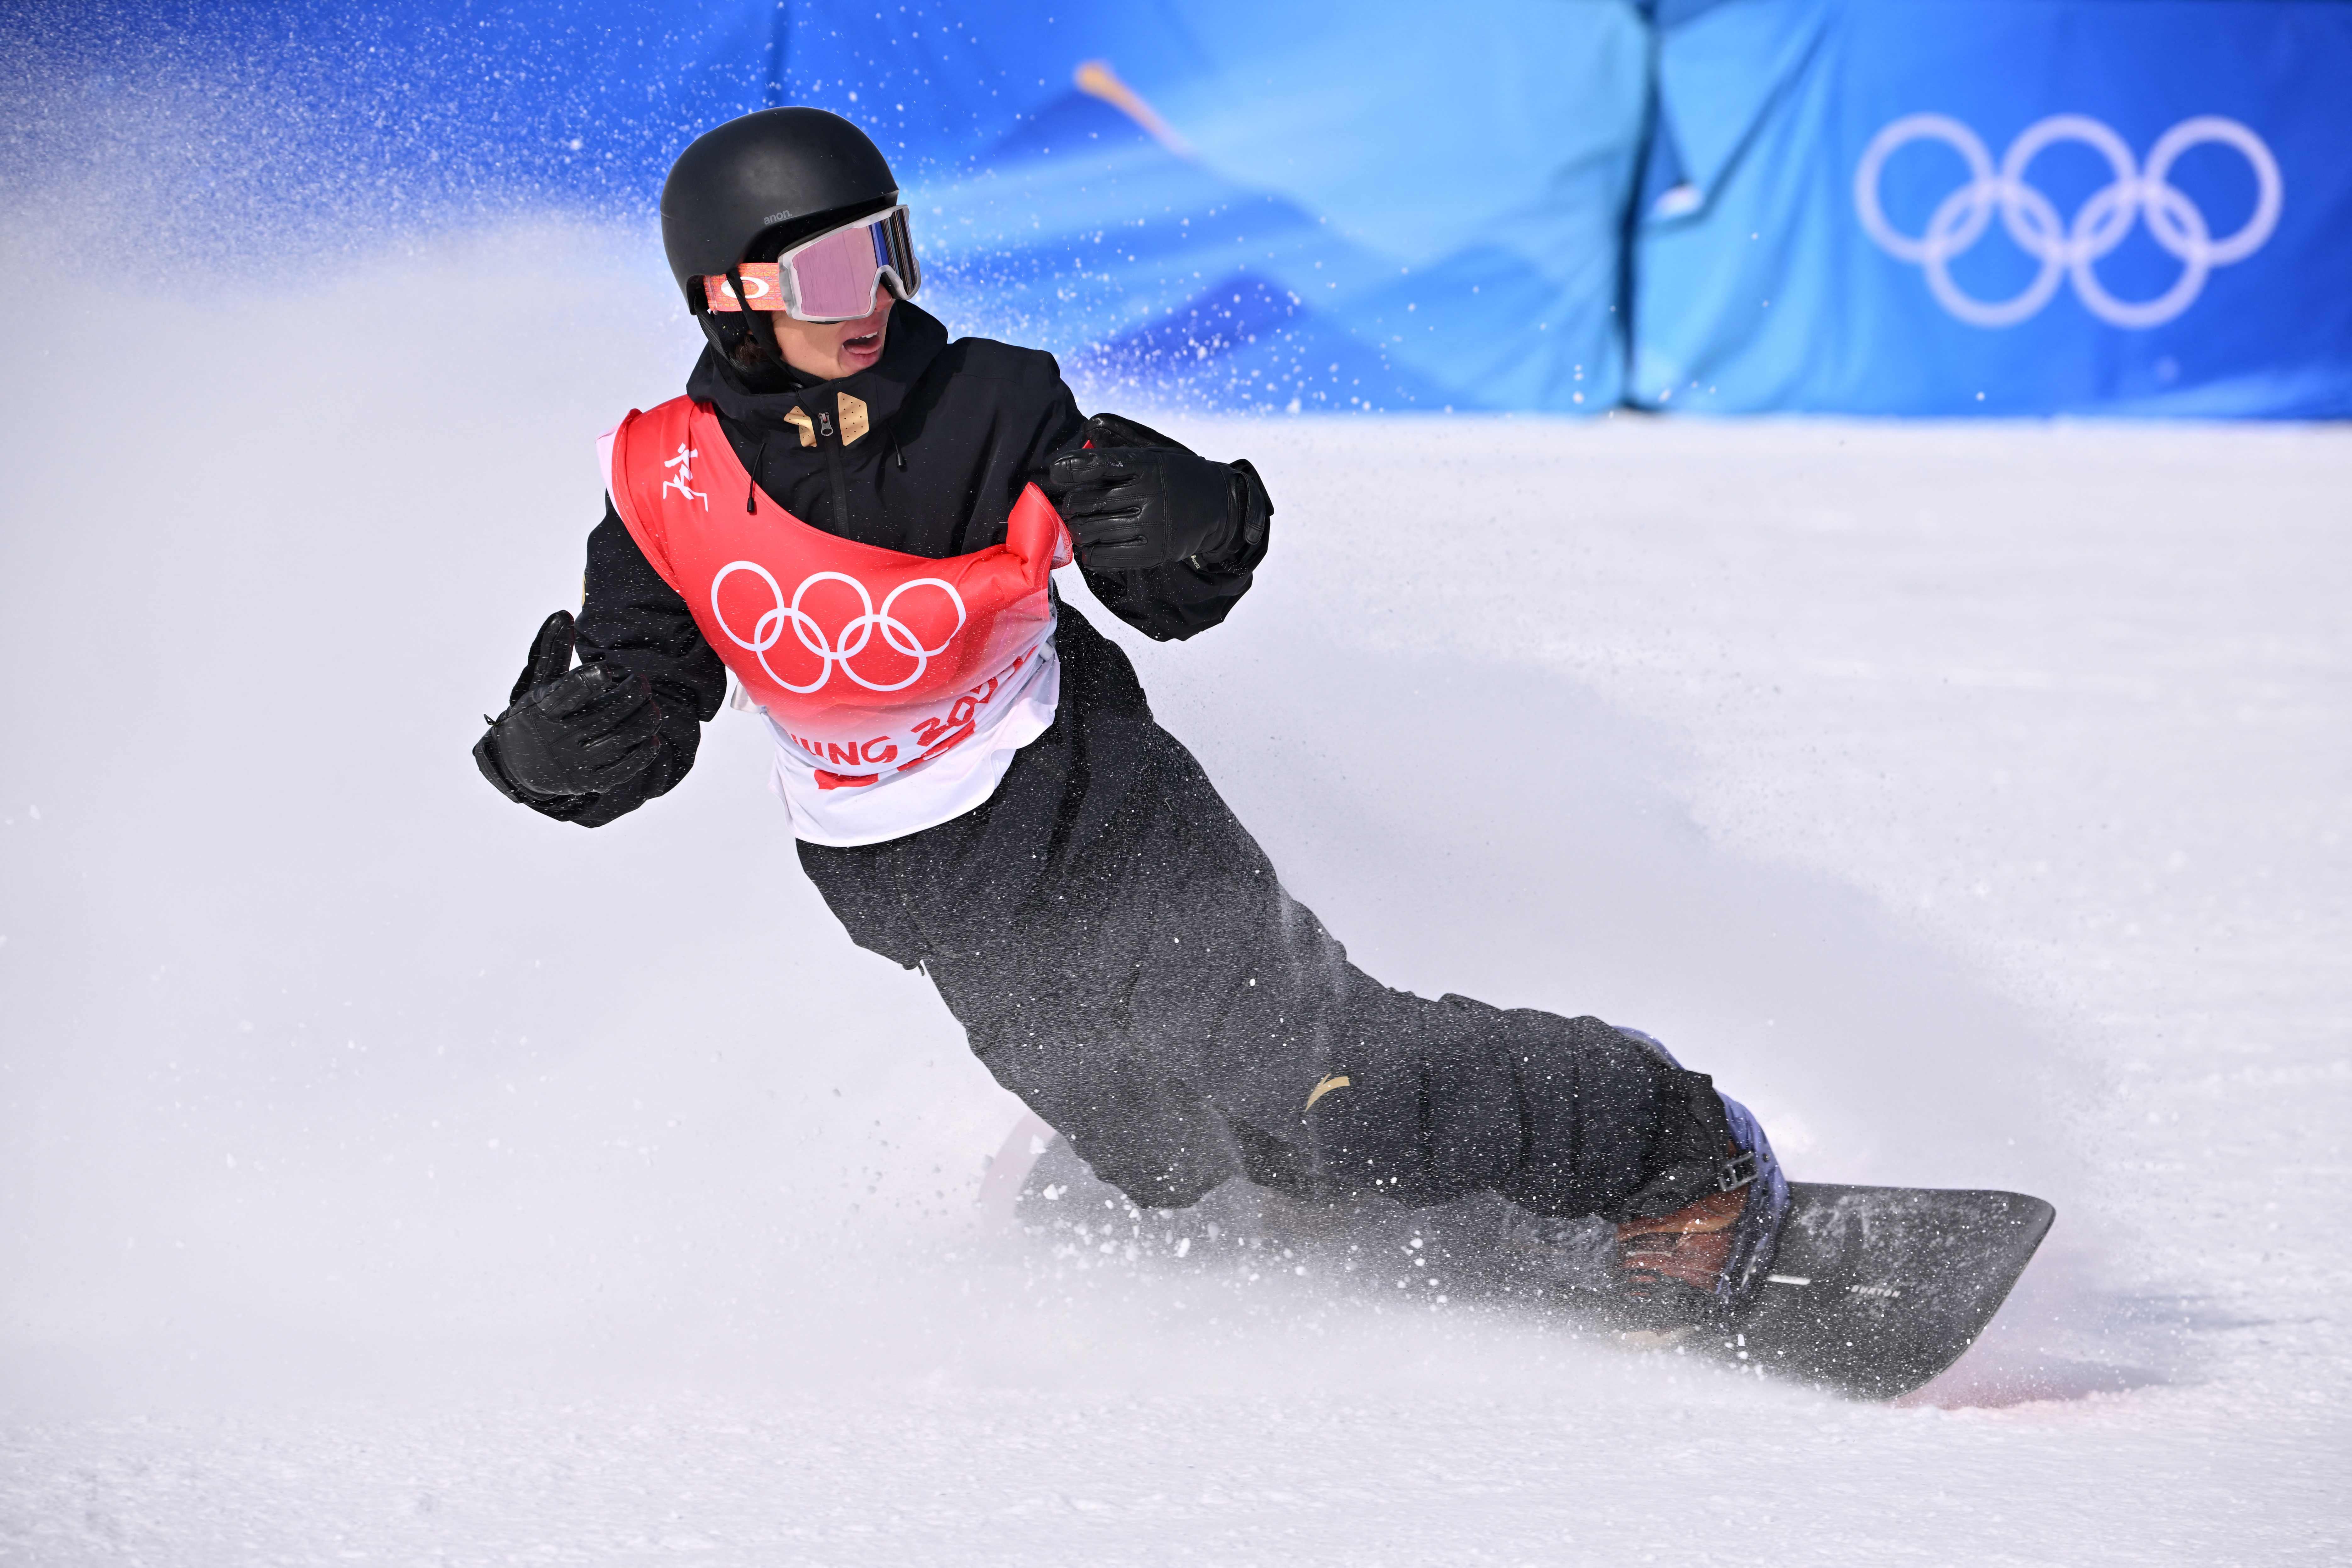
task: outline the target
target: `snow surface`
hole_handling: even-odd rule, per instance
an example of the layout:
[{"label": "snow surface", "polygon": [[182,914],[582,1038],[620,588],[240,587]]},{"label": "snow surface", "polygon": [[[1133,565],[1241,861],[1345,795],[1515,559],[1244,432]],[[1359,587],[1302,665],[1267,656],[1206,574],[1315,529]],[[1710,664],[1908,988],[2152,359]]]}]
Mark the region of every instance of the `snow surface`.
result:
[{"label": "snow surface", "polygon": [[989,1082],[924,983],[849,946],[797,870],[753,724],[724,716],[678,793],[592,835],[499,801],[465,755],[544,612],[573,601],[600,429],[674,391],[692,348],[644,232],[522,221],[483,235],[359,247],[323,285],[288,266],[130,311],[68,300],[100,249],[6,241],[0,641],[14,719],[0,763],[0,1563],[2327,1563],[2348,1555],[2346,1301],[2351,1162],[2352,433],[2336,429],[1418,419],[1174,424],[1206,451],[1254,458],[1280,503],[1273,559],[1232,625],[1187,647],[1129,646],[1161,712],[1361,963],[1392,984],[1605,1016],[1648,1028],[1758,1108],[1801,1177],[2015,1186],[2054,1200],[2059,1227],[1992,1333],[1945,1378],[1898,1407],[1861,1406],[1576,1338],[1537,1321],[1265,1269],[1156,1274],[1110,1256],[1043,1263],[978,1233],[971,1199],[1018,1105]]}]

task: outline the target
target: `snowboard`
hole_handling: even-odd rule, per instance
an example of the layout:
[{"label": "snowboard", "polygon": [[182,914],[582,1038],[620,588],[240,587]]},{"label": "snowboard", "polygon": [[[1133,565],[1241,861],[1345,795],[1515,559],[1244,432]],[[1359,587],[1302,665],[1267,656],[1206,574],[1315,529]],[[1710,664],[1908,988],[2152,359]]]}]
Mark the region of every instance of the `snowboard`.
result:
[{"label": "snowboard", "polygon": [[1790,1183],[1791,1210],[1760,1295],[1745,1311],[1706,1339],[1706,1352],[1867,1399],[1894,1399],[1924,1384],[1956,1363],[1998,1312],[2055,1219],[2053,1205],[2039,1198],[2011,1192]]},{"label": "snowboard", "polygon": [[2010,1192],[1790,1183],[1791,1210],[1760,1295],[1735,1317],[1670,1324],[1630,1321],[1614,1282],[1614,1227],[1598,1219],[1536,1222],[1491,1193],[1418,1210],[1375,1199],[1329,1199],[1279,1193],[1235,1179],[1186,1210],[1142,1210],[1095,1176],[1066,1142],[1033,1116],[1017,1127],[984,1178],[981,1202],[995,1221],[1082,1268],[1115,1260],[1204,1267],[1220,1257],[1249,1267],[1346,1277],[1383,1302],[1422,1309],[1479,1302],[1518,1304],[1630,1349],[1699,1357],[1749,1373],[1796,1381],[1865,1400],[1890,1400],[1920,1387],[1956,1362],[1996,1315],[2053,1223],[2055,1210],[2040,1198]]}]

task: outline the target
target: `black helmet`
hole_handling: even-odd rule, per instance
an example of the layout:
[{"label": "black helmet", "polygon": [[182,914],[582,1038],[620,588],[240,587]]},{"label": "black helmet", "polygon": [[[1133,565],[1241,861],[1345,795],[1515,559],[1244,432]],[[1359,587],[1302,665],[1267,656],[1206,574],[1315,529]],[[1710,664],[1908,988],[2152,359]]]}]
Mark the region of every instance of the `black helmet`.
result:
[{"label": "black helmet", "polygon": [[797,242],[864,215],[897,205],[898,186],[882,153],[861,130],[843,117],[808,106],[757,110],[725,122],[693,141],[677,159],[662,191],[660,208],[665,247],[674,276],[696,315],[705,313],[698,278],[721,274],[747,260],[764,260]]}]

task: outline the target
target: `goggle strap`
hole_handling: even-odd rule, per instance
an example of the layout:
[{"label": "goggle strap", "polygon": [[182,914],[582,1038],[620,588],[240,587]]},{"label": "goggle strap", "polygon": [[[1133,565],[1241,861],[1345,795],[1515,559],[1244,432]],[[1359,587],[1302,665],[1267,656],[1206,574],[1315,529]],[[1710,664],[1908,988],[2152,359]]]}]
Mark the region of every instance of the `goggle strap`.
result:
[{"label": "goggle strap", "polygon": [[705,302],[710,310],[732,313],[743,309],[740,301],[742,289],[750,289],[752,310],[782,310],[782,307],[779,263],[743,263],[723,274],[706,275],[701,280]]}]

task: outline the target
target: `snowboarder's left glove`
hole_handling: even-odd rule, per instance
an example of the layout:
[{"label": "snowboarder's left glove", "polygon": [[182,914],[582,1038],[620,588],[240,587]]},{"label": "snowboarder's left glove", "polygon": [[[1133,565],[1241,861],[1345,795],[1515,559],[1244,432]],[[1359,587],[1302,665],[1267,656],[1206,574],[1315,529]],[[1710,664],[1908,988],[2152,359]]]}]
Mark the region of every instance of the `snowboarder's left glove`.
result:
[{"label": "snowboarder's left glove", "polygon": [[1184,560],[1205,565],[1223,562],[1233,552],[1244,506],[1237,506],[1237,488],[1245,499],[1247,480],[1233,468],[1171,446],[1101,447],[1066,453],[1053,461],[1040,483],[1071,531],[1079,563],[1091,571],[1108,573],[1150,568]]}]

